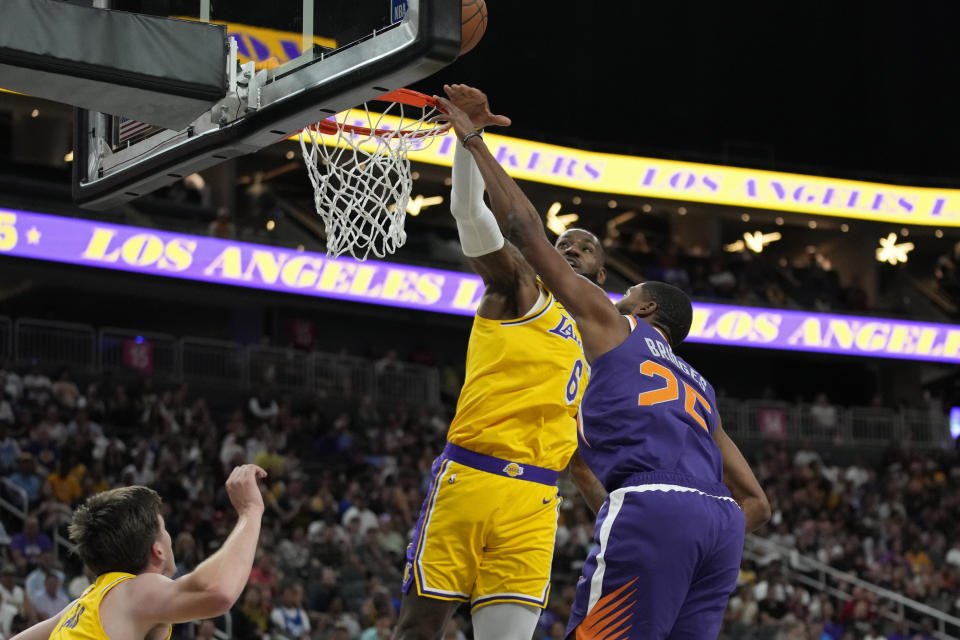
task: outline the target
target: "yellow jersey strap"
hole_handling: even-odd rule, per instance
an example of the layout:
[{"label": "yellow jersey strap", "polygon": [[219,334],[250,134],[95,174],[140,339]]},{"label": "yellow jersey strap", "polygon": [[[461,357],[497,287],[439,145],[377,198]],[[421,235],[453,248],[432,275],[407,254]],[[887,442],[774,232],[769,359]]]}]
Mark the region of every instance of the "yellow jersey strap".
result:
[{"label": "yellow jersey strap", "polygon": [[541,289],[546,295],[546,301],[540,306],[529,313],[519,318],[500,322],[501,326],[515,326],[529,323],[544,315],[552,306],[554,298],[551,292],[542,286]]},{"label": "yellow jersey strap", "polygon": [[[111,589],[121,582],[135,577],[134,574],[116,572],[112,574],[104,574],[101,578],[107,578],[108,582],[101,588],[100,595],[101,600]],[[117,576],[114,579],[113,576]]]}]

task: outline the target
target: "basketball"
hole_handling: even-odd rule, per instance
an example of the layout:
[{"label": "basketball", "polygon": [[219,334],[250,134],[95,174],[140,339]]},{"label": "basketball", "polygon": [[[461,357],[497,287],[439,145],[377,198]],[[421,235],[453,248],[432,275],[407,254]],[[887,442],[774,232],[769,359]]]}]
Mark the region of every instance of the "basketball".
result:
[{"label": "basketball", "polygon": [[465,54],[474,48],[483,36],[487,23],[487,11],[485,0],[462,0],[462,15],[461,44],[460,55]]}]

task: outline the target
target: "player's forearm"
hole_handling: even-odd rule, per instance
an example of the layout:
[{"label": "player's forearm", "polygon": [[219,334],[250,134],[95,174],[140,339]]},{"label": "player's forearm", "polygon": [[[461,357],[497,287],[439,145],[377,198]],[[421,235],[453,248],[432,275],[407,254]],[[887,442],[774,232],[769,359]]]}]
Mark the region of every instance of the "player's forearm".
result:
[{"label": "player's forearm", "polygon": [[191,590],[199,592],[215,593],[227,611],[236,601],[248,581],[257,547],[261,525],[262,511],[252,510],[239,515],[237,523],[233,530],[219,550],[203,562],[192,572],[181,579],[187,581]]},{"label": "player's forearm", "polygon": [[572,457],[569,464],[569,469],[573,480],[588,506],[596,516],[604,503],[608,495],[606,490],[579,455],[576,451]]},{"label": "player's forearm", "polygon": [[751,532],[763,525],[771,517],[771,510],[769,502],[763,490],[739,449],[722,428],[722,424],[718,423],[714,433],[714,438],[722,455],[723,465],[723,481],[734,499],[740,506],[744,513],[746,531]]},{"label": "player's forearm", "polygon": [[61,617],[63,612],[57,615],[37,623],[12,637],[11,640],[47,640],[56,628],[56,625]]},{"label": "player's forearm", "polygon": [[459,144],[455,146],[451,177],[451,191],[450,208],[455,218],[462,213],[467,213],[471,210],[483,205],[483,196],[485,188],[484,180],[470,151]]},{"label": "player's forearm", "polygon": [[468,141],[467,148],[473,154],[486,186],[486,190],[489,195],[494,215],[503,234],[522,251],[534,240],[546,238],[542,221],[536,209],[516,183],[495,159],[482,139],[476,136]]},{"label": "player's forearm", "polygon": [[450,210],[456,221],[461,244],[465,257],[478,258],[500,250],[504,245],[504,238],[494,215],[485,205],[483,197],[485,187],[483,178],[471,152],[460,145],[455,145],[453,166]]},{"label": "player's forearm", "polygon": [[745,517],[745,529],[747,533],[753,532],[767,522],[771,518],[770,506],[765,496],[751,496],[738,500]]}]

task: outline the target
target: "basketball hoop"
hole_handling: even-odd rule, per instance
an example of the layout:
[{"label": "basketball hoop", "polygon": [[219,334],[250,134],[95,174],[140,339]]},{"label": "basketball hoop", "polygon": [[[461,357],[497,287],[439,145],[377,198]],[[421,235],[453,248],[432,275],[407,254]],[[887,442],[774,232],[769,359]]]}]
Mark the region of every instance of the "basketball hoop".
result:
[{"label": "basketball hoop", "polygon": [[[418,92],[401,89],[376,98],[386,106],[381,113],[371,112],[367,103],[353,112],[346,112],[304,129],[300,142],[309,177],[315,192],[315,208],[325,224],[328,257],[348,254],[361,261],[372,255],[381,258],[396,251],[405,241],[404,221],[412,186],[411,168],[408,153],[411,149],[424,149],[449,130],[450,126],[429,122],[431,117],[440,113],[436,100]],[[348,113],[355,116],[360,111],[358,122],[347,122]]]}]

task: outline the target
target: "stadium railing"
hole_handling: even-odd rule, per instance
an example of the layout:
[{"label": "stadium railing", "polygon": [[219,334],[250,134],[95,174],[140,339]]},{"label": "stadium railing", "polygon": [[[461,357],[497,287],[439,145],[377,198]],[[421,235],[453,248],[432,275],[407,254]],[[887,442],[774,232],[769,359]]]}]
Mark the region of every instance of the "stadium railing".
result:
[{"label": "stadium railing", "polygon": [[440,405],[439,373],[435,367],[394,361],[383,367],[366,358],[319,352],[308,353],[292,349],[259,344],[246,346],[234,342],[187,336],[178,338],[172,335],[112,327],[97,329],[88,325],[23,318],[11,323],[10,319],[0,316],[0,354],[7,353],[19,365],[44,369],[65,368],[75,373],[90,374],[109,372],[121,378],[148,375],[162,382],[182,382],[201,387],[244,389],[266,385],[287,392],[313,394],[326,398],[353,399],[368,397],[380,403],[404,402],[419,406]]},{"label": "stadium railing", "polygon": [[908,616],[908,610],[920,618],[930,618],[936,622],[936,637],[942,640],[957,640],[960,636],[960,619],[944,612],[864,580],[852,574],[838,570],[811,557],[767,539],[749,533],[745,539],[744,557],[761,564],[778,560],[782,561],[784,569],[791,580],[844,601],[852,597],[853,588],[859,587],[873,594],[875,598],[875,612],[894,621]]},{"label": "stadium railing", "polygon": [[946,414],[914,409],[897,410],[877,407],[835,407],[835,417],[830,421],[823,421],[814,416],[814,405],[802,403],[796,404],[764,400],[736,400],[725,398],[718,401],[719,412],[722,417],[724,430],[739,440],[789,441],[809,441],[813,443],[851,443],[880,447],[888,446],[891,441],[910,442],[912,446],[922,448],[942,448],[950,442],[948,419]]},{"label": "stadium railing", "polygon": [[8,318],[0,317],[0,359],[6,360],[11,358],[13,355],[11,351],[12,347],[12,323]]},{"label": "stadium railing", "polygon": [[29,498],[27,492],[7,477],[2,477],[0,480],[3,486],[4,492],[11,499],[15,497],[20,501],[20,506],[16,505],[4,498],[0,496],[0,506],[7,509],[21,520],[25,518],[29,512]]},{"label": "stadium railing", "polygon": [[85,373],[93,372],[97,368],[96,335],[94,328],[89,325],[24,318],[13,322],[13,357],[19,363],[43,365],[54,364]]},{"label": "stadium railing", "polygon": [[309,364],[313,391],[322,397],[373,398],[376,393],[376,383],[373,366],[370,361],[364,358],[342,354],[318,353],[313,354]]},{"label": "stadium railing", "polygon": [[193,337],[184,337],[179,340],[181,370],[175,380],[190,383],[197,383],[201,385],[219,385],[243,387],[249,384],[248,354],[242,345],[233,342]]},{"label": "stadium railing", "polygon": [[[0,315],[0,354],[7,353],[20,365],[67,369],[88,374],[108,371],[117,375],[149,375],[163,382],[184,382],[203,387],[243,389],[266,384],[285,392],[312,394],[325,398],[353,400],[368,397],[379,403],[406,402],[420,407],[440,404],[439,371],[434,367],[396,361],[375,361],[355,356],[317,352],[312,353],[260,344],[245,346],[235,342],[106,327],[99,330],[87,325],[22,318],[14,322]],[[736,438],[751,441],[810,441],[816,443],[852,443],[883,448],[892,441],[909,442],[916,448],[943,448],[951,442],[946,414],[913,409],[896,410],[876,407],[836,407],[831,420],[816,416],[813,405],[761,400],[737,400],[722,398],[717,400],[725,429]]]}]

